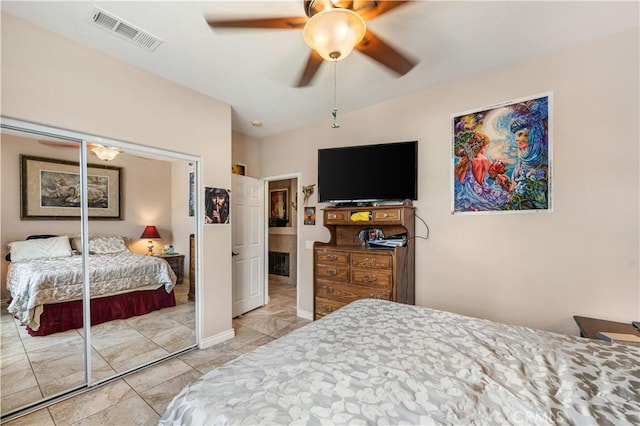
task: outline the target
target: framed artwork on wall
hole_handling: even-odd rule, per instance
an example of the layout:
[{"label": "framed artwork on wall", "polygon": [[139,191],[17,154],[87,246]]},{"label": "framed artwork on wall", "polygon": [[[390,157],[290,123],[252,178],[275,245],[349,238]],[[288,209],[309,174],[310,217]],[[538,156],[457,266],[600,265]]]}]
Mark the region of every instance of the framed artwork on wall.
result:
[{"label": "framed artwork on wall", "polygon": [[226,224],[230,223],[230,190],[221,188],[209,187],[205,187],[205,219],[205,224]]},{"label": "framed artwork on wall", "polygon": [[276,227],[283,227],[287,225],[288,221],[288,190],[285,189],[270,190],[270,205],[269,226]]},{"label": "framed artwork on wall", "polygon": [[[76,220],[80,218],[81,195],[79,162],[75,162],[39,157],[21,155],[21,220]],[[87,164],[87,185],[88,213],[89,219],[110,220],[122,220],[122,190],[121,186],[122,168],[103,165]]]},{"label": "framed artwork on wall", "polygon": [[499,104],[455,114],[451,116],[452,136],[451,184],[452,190],[452,214],[500,212],[529,212],[552,211],[552,92],[509,101]]},{"label": "framed artwork on wall", "polygon": [[242,175],[246,175],[246,165],[239,163],[236,163],[232,164],[232,173],[235,174]]},{"label": "framed artwork on wall", "polygon": [[303,223],[306,225],[315,225],[316,223],[316,207],[305,207],[304,210],[304,214]]},{"label": "framed artwork on wall", "polygon": [[188,208],[188,217],[195,217],[195,172],[191,171],[188,178],[189,193]]}]

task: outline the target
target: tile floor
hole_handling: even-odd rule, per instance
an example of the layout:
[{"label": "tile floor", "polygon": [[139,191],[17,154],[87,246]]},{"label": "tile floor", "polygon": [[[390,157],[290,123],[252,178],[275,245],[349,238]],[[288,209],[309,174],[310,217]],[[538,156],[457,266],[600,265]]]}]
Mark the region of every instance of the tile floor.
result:
[{"label": "tile floor", "polygon": [[[203,350],[194,350],[142,370],[84,393],[3,424],[12,425],[155,425],[171,399],[188,383],[210,370],[275,339],[309,322],[296,316],[296,297],[295,286],[273,283],[270,286],[270,303],[233,320],[235,335],[233,339]],[[173,345],[181,343],[185,337],[176,332],[171,339],[158,342],[159,336],[165,334],[147,330],[147,335],[156,347],[152,350],[140,350],[148,345],[137,345],[127,350],[111,348],[99,355],[100,360],[107,358],[105,364],[96,363],[93,367],[94,374],[103,374],[103,378],[117,371],[123,371],[134,363],[154,353],[171,353]],[[194,321],[186,312],[182,312],[184,322]],[[94,348],[101,349],[98,336],[93,341]],[[17,383],[27,383],[20,378]],[[111,328],[122,329],[112,324]],[[5,388],[3,374],[3,395]],[[56,370],[49,367],[48,372]],[[143,324],[133,322],[135,326]],[[52,388],[62,384],[56,383]],[[43,378],[46,373],[43,368]]]},{"label": "tile floor", "polygon": [[[45,336],[32,337],[3,307],[1,321],[2,338],[1,343],[2,362],[0,366],[0,389],[2,409],[5,413],[34,401],[60,393],[84,383],[84,339],[81,328]],[[104,379],[195,344],[194,323],[194,303],[187,300],[188,286],[180,285],[175,287],[176,306],[152,312],[146,315],[108,322],[92,327],[92,377],[96,380]]]}]

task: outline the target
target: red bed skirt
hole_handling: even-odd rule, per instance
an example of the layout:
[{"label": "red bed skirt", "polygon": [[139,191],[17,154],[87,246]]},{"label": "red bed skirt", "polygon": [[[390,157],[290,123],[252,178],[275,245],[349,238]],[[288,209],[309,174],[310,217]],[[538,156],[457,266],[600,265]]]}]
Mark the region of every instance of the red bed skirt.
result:
[{"label": "red bed skirt", "polygon": [[[91,324],[95,325],[116,319],[123,319],[146,314],[155,310],[176,305],[174,292],[167,293],[163,286],[156,290],[138,291],[99,298],[90,300]],[[28,333],[33,336],[42,336],[64,331],[83,327],[83,300],[78,300],[45,305],[40,319],[40,327],[36,332],[27,326]]]}]

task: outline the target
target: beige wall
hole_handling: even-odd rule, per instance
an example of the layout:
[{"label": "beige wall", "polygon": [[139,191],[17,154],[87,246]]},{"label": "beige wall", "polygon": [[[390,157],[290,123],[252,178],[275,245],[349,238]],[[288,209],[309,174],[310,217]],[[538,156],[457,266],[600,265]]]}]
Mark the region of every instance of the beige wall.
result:
[{"label": "beige wall", "polygon": [[172,199],[171,212],[172,222],[171,226],[175,236],[173,242],[175,252],[185,254],[184,277],[191,279],[189,269],[189,255],[190,251],[189,240],[189,235],[194,233],[196,226],[196,216],[190,217],[188,215],[189,196],[188,185],[190,172],[195,172],[195,164],[191,162],[179,161],[174,161],[171,166],[171,174],[172,178],[171,187]]},{"label": "beige wall", "polygon": [[[341,116],[339,129],[331,129],[329,120],[262,140],[260,144],[261,171],[264,176],[300,171],[303,186],[316,182],[316,149],[334,146],[412,140],[419,139],[419,200],[415,203],[417,214],[427,222],[431,232],[428,240],[417,239],[416,258],[416,304],[559,332],[578,333],[571,316],[583,315],[627,322],[640,317],[639,258],[639,98],[639,33],[635,30],[577,48],[453,82]],[[450,215],[451,114],[553,90],[554,212],[487,215]],[[312,250],[300,248],[299,298],[301,310],[312,312]],[[328,240],[328,232],[323,227],[319,209],[317,225],[300,227],[301,241]],[[417,220],[417,235],[426,236],[427,228]],[[315,193],[308,205],[318,205]],[[344,91],[341,98],[358,95]],[[294,167],[290,158],[298,159]]]},{"label": "beige wall", "polygon": [[[200,94],[34,26],[10,15],[2,14],[2,114],[5,116],[165,149],[201,157],[202,182],[208,186],[231,187],[231,109],[229,105]],[[202,252],[203,258],[200,306],[204,307],[202,317],[201,336],[208,339],[231,331],[231,264],[230,260],[231,230],[229,225],[204,227],[202,235]],[[183,200],[174,200],[172,220],[178,220],[187,215]],[[178,211],[183,217],[177,218]]]},{"label": "beige wall", "polygon": [[232,132],[232,162],[246,165],[246,176],[257,178],[261,176],[260,170],[259,153],[259,141],[249,136],[236,132]]}]

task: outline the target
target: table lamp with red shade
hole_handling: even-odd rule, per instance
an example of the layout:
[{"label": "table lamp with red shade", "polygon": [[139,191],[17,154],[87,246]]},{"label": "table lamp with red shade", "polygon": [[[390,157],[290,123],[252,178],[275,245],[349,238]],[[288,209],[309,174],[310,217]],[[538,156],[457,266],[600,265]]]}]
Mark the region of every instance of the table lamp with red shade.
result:
[{"label": "table lamp with red shade", "polygon": [[160,239],[161,237],[156,227],[152,225],[147,225],[144,230],[140,238],[149,240],[147,246],[148,250],[147,255],[153,255],[153,251],[154,245],[152,239]]}]

